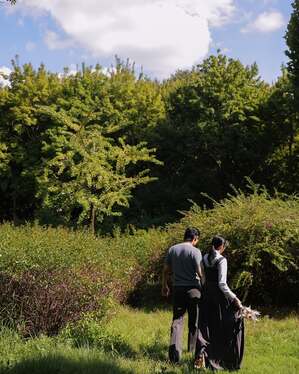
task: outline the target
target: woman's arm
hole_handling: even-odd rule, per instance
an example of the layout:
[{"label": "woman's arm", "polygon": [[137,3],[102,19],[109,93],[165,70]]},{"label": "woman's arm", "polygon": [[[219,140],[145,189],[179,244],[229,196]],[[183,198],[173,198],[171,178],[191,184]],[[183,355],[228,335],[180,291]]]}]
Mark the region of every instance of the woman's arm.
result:
[{"label": "woman's arm", "polygon": [[228,299],[232,301],[235,299],[239,300],[238,299],[237,296],[231,291],[227,284],[227,262],[226,258],[222,257],[218,263],[218,284],[220,289]]}]

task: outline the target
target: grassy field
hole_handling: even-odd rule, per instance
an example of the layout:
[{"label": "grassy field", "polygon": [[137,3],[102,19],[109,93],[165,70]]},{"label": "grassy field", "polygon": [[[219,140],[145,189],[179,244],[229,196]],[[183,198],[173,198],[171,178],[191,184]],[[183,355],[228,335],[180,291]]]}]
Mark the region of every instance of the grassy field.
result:
[{"label": "grassy field", "polygon": [[[0,367],[1,373],[26,373],[30,374],[51,373],[80,373],[84,374],[103,373],[129,373],[188,373],[193,372],[191,355],[184,352],[184,357],[180,366],[172,366],[167,361],[167,353],[169,329],[171,318],[171,312],[166,310],[147,311],[120,307],[115,316],[104,328],[105,333],[99,337],[100,343],[87,339],[80,347],[64,332],[57,337],[47,337],[43,336],[34,339],[22,340],[16,333],[2,327],[0,338]],[[274,319],[265,316],[258,323],[246,322],[246,350],[242,369],[239,373],[288,374],[294,374],[299,373],[299,317],[294,314]],[[97,326],[93,324],[90,329],[97,330]]]}]

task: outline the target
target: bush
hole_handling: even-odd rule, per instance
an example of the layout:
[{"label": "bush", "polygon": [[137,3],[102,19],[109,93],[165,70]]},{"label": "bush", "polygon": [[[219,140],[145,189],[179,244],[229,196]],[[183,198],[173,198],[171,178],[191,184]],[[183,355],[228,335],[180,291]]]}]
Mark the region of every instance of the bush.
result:
[{"label": "bush", "polygon": [[122,302],[127,302],[129,295],[135,304],[151,301],[155,304],[159,302],[161,269],[166,251],[170,244],[181,242],[186,226],[197,226],[201,232],[200,246],[205,252],[209,247],[212,236],[219,233],[230,241],[230,247],[225,254],[228,258],[229,266],[229,283],[243,300],[255,304],[296,305],[299,298],[299,280],[298,276],[299,260],[299,198],[279,195],[271,198],[265,190],[253,187],[253,192],[247,194],[240,192],[218,203],[214,201],[214,208],[210,210],[202,209],[195,204],[191,210],[185,213],[181,221],[168,227],[164,233],[160,230],[138,231],[122,235],[115,233],[114,237],[97,238],[84,231],[72,231],[61,228],[45,228],[31,225],[16,227],[8,224],[0,225],[0,320],[18,327],[23,335],[36,335],[40,333],[55,334],[62,328],[81,319],[84,314],[100,310],[101,315],[109,317],[114,308],[107,307],[107,299]]},{"label": "bush", "polygon": [[[96,238],[87,232],[81,231],[74,232],[61,228],[55,229],[29,225],[16,228],[8,224],[0,225],[0,317],[4,322],[18,326],[23,335],[36,335],[40,333],[54,334],[69,322],[76,321],[85,313],[103,308],[107,297],[111,297],[120,302],[124,302],[137,284],[151,267],[153,260],[163,245],[165,235],[158,230],[136,231],[133,236],[129,234],[113,237]],[[108,309],[104,312],[109,313]]]},{"label": "bush", "polygon": [[16,327],[23,336],[27,336],[36,335],[42,333],[49,335],[53,335],[57,333],[60,328],[70,321],[75,321],[79,319],[83,313],[94,310],[100,309],[104,309],[109,290],[101,282],[101,274],[77,272],[75,274],[72,270],[58,271],[51,271],[36,270],[32,271],[27,271],[18,276],[14,276],[3,273],[0,274],[0,292],[1,316],[3,323]]},{"label": "bush", "polygon": [[189,212],[185,212],[183,218],[180,222],[169,227],[169,232],[172,242],[180,241],[186,226],[195,226],[201,230],[200,246],[204,253],[210,246],[211,238],[216,234],[220,234],[230,241],[230,246],[224,254],[228,259],[230,285],[244,301],[256,304],[297,305],[299,298],[299,279],[298,275],[299,261],[299,199],[292,196],[277,195],[271,199],[266,190],[251,185],[253,192],[249,194],[238,191],[235,196],[232,195],[220,202],[214,202],[214,208],[210,210],[202,209],[195,204]]}]

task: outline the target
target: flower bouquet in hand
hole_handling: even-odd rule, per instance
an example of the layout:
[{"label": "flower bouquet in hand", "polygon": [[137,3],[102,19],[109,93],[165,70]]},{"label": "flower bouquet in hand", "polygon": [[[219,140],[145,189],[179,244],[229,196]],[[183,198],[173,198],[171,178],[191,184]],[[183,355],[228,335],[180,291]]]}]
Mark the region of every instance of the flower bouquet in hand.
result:
[{"label": "flower bouquet in hand", "polygon": [[259,311],[251,309],[251,307],[242,306],[240,309],[240,317],[242,317],[250,320],[257,321],[258,321],[259,318],[261,314]]}]

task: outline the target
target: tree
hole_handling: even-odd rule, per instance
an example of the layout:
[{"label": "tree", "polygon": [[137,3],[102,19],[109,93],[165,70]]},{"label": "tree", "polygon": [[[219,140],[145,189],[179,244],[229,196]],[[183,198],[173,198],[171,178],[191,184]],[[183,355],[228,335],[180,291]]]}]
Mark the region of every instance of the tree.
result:
[{"label": "tree", "polygon": [[132,191],[136,186],[150,182],[154,179],[148,175],[149,170],[142,167],[138,172],[130,170],[130,166],[141,162],[145,164],[150,162],[159,163],[153,154],[154,150],[148,149],[143,142],[135,146],[127,145],[121,138],[118,145],[110,139],[102,135],[100,126],[94,125],[88,125],[86,121],[79,124],[74,122],[63,113],[52,112],[49,108],[45,108],[45,112],[50,116],[60,117],[59,124],[68,124],[68,128],[62,126],[58,131],[58,136],[49,139],[51,144],[55,151],[54,157],[47,160],[43,166],[43,173],[39,179],[40,183],[40,191],[39,196],[43,202],[43,208],[54,210],[59,214],[66,217],[68,222],[75,209],[79,209],[78,223],[89,221],[91,230],[94,234],[97,221],[101,223],[105,216],[121,214],[118,208],[123,206],[127,207],[132,196]]},{"label": "tree", "polygon": [[298,33],[299,27],[299,0],[295,0],[292,4],[293,10],[287,29],[285,37],[288,46],[288,50],[285,52],[289,59],[288,65],[288,70],[290,75],[290,79],[293,85],[294,92],[295,98],[295,108],[298,113],[299,111],[299,31]]},{"label": "tree", "polygon": [[287,65],[289,85],[288,92],[289,113],[288,117],[290,131],[289,132],[289,140],[285,160],[288,172],[288,178],[286,178],[286,182],[287,192],[297,192],[297,189],[299,176],[297,171],[299,162],[299,0],[294,0],[292,4],[293,9],[285,37],[288,48],[286,54],[289,59]]},{"label": "tree", "polygon": [[277,81],[271,88],[271,94],[264,106],[263,113],[264,122],[268,124],[266,128],[268,142],[271,149],[264,168],[264,179],[263,183],[269,187],[272,191],[274,188],[287,193],[293,193],[297,192],[297,188],[299,181],[299,142],[298,131],[296,128],[296,113],[294,110],[294,99],[293,88],[289,73],[287,69],[283,67],[282,74]]},{"label": "tree", "polygon": [[59,96],[60,82],[56,74],[48,73],[42,64],[36,72],[30,64],[25,64],[22,68],[13,60],[13,70],[10,76],[10,86],[1,89],[0,94],[0,127],[1,161],[2,165],[0,169],[2,182],[0,186],[3,198],[0,204],[4,207],[5,213],[4,215],[5,219],[12,219],[15,223],[21,219],[29,219],[33,216],[36,201],[35,197],[37,185],[36,178],[40,166],[41,154],[41,149],[43,133],[47,129],[48,123],[40,116],[38,108],[41,105],[49,105]]},{"label": "tree", "polygon": [[[188,208],[188,198],[198,202],[202,201],[201,192],[205,192],[211,195],[216,199],[222,198],[229,191],[231,183],[239,188],[244,182],[244,176],[248,175],[255,179],[262,174],[263,162],[268,154],[269,150],[264,131],[265,125],[261,117],[260,109],[262,104],[267,100],[271,91],[269,86],[259,79],[257,66],[243,66],[240,61],[228,58],[221,54],[216,56],[212,56],[188,72],[179,72],[179,76],[172,77],[172,82],[167,82],[166,95],[167,121],[157,129],[163,141],[159,144],[157,152],[158,158],[164,162],[167,175],[163,170],[160,176],[161,185],[157,189],[165,192],[165,196],[173,196],[173,206],[176,210]],[[161,202],[165,200],[161,195]]]}]

